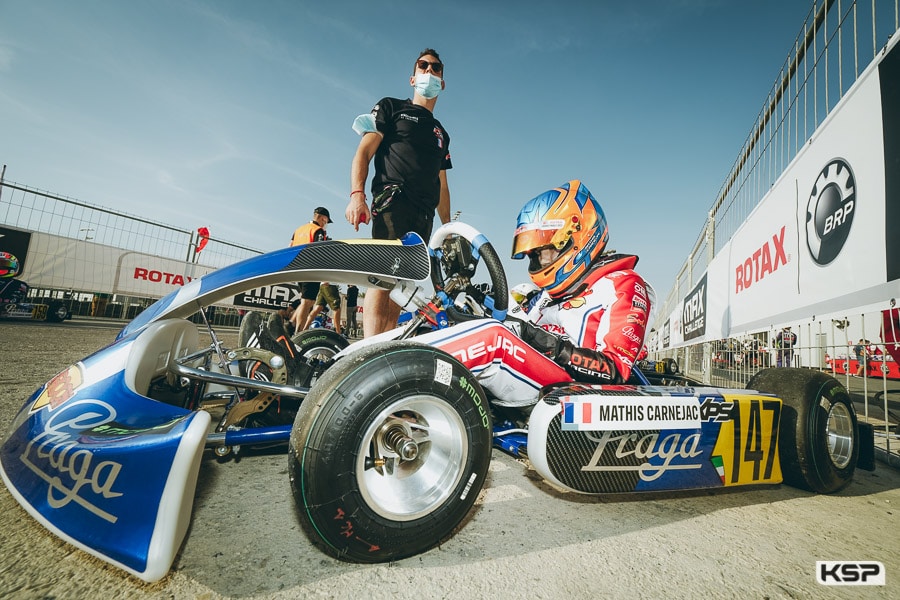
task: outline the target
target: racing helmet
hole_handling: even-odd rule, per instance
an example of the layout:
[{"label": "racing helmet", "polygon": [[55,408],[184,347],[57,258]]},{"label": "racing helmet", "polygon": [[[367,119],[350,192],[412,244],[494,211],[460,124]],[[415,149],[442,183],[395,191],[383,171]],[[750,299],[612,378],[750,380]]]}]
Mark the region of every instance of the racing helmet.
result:
[{"label": "racing helmet", "polygon": [[510,291],[511,296],[517,304],[524,305],[535,295],[541,291],[537,286],[530,282],[526,282],[515,285]]},{"label": "racing helmet", "polygon": [[[580,180],[573,180],[540,195],[527,202],[519,213],[513,242],[512,259],[529,258],[529,274],[534,284],[548,292],[551,297],[559,298],[571,293],[597,257],[601,255],[608,241],[608,227],[604,213],[600,205]],[[538,257],[539,250],[554,247],[560,254],[549,266],[541,267]]]},{"label": "racing helmet", "polygon": [[12,278],[19,274],[20,268],[20,263],[16,256],[7,252],[0,252],[0,278]]}]

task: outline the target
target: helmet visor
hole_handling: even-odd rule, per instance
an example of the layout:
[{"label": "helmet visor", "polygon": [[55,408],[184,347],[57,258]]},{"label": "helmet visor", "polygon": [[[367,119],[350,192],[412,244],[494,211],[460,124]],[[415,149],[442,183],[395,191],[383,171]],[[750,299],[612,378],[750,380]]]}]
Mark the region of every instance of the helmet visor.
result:
[{"label": "helmet visor", "polygon": [[512,254],[512,259],[519,259],[524,258],[527,253],[542,247],[556,245],[557,232],[565,226],[565,221],[562,219],[554,219],[533,223],[524,224],[518,227],[514,235]]}]

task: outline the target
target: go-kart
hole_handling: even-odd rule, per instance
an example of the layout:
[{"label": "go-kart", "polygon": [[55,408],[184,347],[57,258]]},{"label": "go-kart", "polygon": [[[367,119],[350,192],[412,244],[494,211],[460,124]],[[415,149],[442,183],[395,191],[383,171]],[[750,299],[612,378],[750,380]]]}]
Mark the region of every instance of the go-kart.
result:
[{"label": "go-kart", "polygon": [[[848,392],[832,377],[806,369],[761,370],[744,390],[697,386],[665,361],[645,372],[636,367],[626,385],[600,386],[565,380],[545,388],[531,410],[500,410],[459,355],[427,342],[437,337],[459,339],[498,324],[511,311],[505,274],[493,246],[472,227],[455,221],[438,229],[428,244],[413,233],[393,242],[367,240],[327,241],[279,250],[220,269],[190,283],[147,308],[121,331],[114,342],[56,375],[25,402],[0,450],[3,480],[11,493],[30,514],[58,536],[148,582],[166,575],[188,528],[201,458],[206,449],[225,461],[247,446],[288,443],[289,474],[299,519],[309,538],[334,557],[357,562],[382,562],[415,555],[449,537],[472,508],[486,480],[493,446],[526,459],[552,485],[581,493],[610,494],[787,483],[817,492],[835,492],[849,483],[856,467],[875,468],[872,430],[858,423]],[[289,341],[268,336],[258,322],[242,328],[238,346],[228,349],[205,319],[204,308],[245,290],[278,283],[321,280],[390,289],[392,299],[415,315],[402,328],[351,344],[333,332],[313,329]],[[488,269],[489,286],[472,282],[480,263]],[[527,365],[532,352],[523,342],[511,349]],[[212,342],[203,346],[193,318],[204,324]],[[416,283],[430,279],[432,294]],[[468,346],[470,356],[485,347]]]},{"label": "go-kart", "polygon": [[48,304],[31,302],[27,301],[28,294],[30,287],[26,282],[13,278],[0,278],[0,319],[11,319],[44,321],[55,323],[72,318],[71,312],[64,302],[55,300]]}]

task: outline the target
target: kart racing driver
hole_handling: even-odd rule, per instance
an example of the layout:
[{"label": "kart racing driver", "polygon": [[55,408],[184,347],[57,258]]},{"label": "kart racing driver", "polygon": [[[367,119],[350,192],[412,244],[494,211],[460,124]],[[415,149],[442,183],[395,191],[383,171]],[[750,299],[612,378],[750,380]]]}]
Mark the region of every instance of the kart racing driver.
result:
[{"label": "kart racing driver", "polygon": [[629,379],[634,362],[643,345],[655,292],[633,269],[638,260],[637,256],[604,252],[609,236],[606,218],[600,204],[579,180],[573,180],[528,201],[519,213],[513,241],[512,259],[529,259],[528,271],[532,282],[542,290],[529,312],[515,304],[503,324],[490,320],[470,321],[463,327],[454,327],[449,335],[439,330],[425,335],[423,339],[453,355],[467,366],[499,406],[527,407],[536,403],[541,386],[574,380],[589,383],[623,383]]}]

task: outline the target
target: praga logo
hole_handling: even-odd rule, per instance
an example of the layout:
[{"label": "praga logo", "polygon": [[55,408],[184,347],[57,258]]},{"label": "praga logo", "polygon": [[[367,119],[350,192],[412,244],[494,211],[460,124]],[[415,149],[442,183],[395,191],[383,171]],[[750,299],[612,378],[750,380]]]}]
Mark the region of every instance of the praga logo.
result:
[{"label": "praga logo", "polygon": [[807,244],[811,257],[816,264],[827,265],[837,257],[843,248],[849,235],[855,211],[856,192],[855,179],[851,168],[844,160],[837,158],[827,164],[820,173],[812,189],[809,197],[806,218],[806,232]]},{"label": "praga logo", "polygon": [[91,399],[73,402],[48,417],[43,429],[25,447],[19,458],[24,464],[47,484],[46,502],[53,509],[63,508],[73,501],[91,513],[111,523],[115,523],[119,517],[99,508],[100,501],[122,496],[115,485],[123,465],[115,461],[102,459],[102,455],[80,445],[78,439],[84,431],[115,421],[116,411],[104,401]]},{"label": "praga logo", "polygon": [[[637,472],[641,480],[649,482],[657,479],[669,470],[701,469],[702,465],[699,458],[702,454],[700,433],[685,434],[673,432],[663,435],[659,432],[642,432],[637,433],[604,431],[585,433],[596,445],[595,450],[588,463],[581,468],[582,471],[619,471],[628,470]],[[619,461],[633,457],[640,461],[635,465],[625,466]],[[616,465],[607,464],[605,453],[615,458]]]}]

